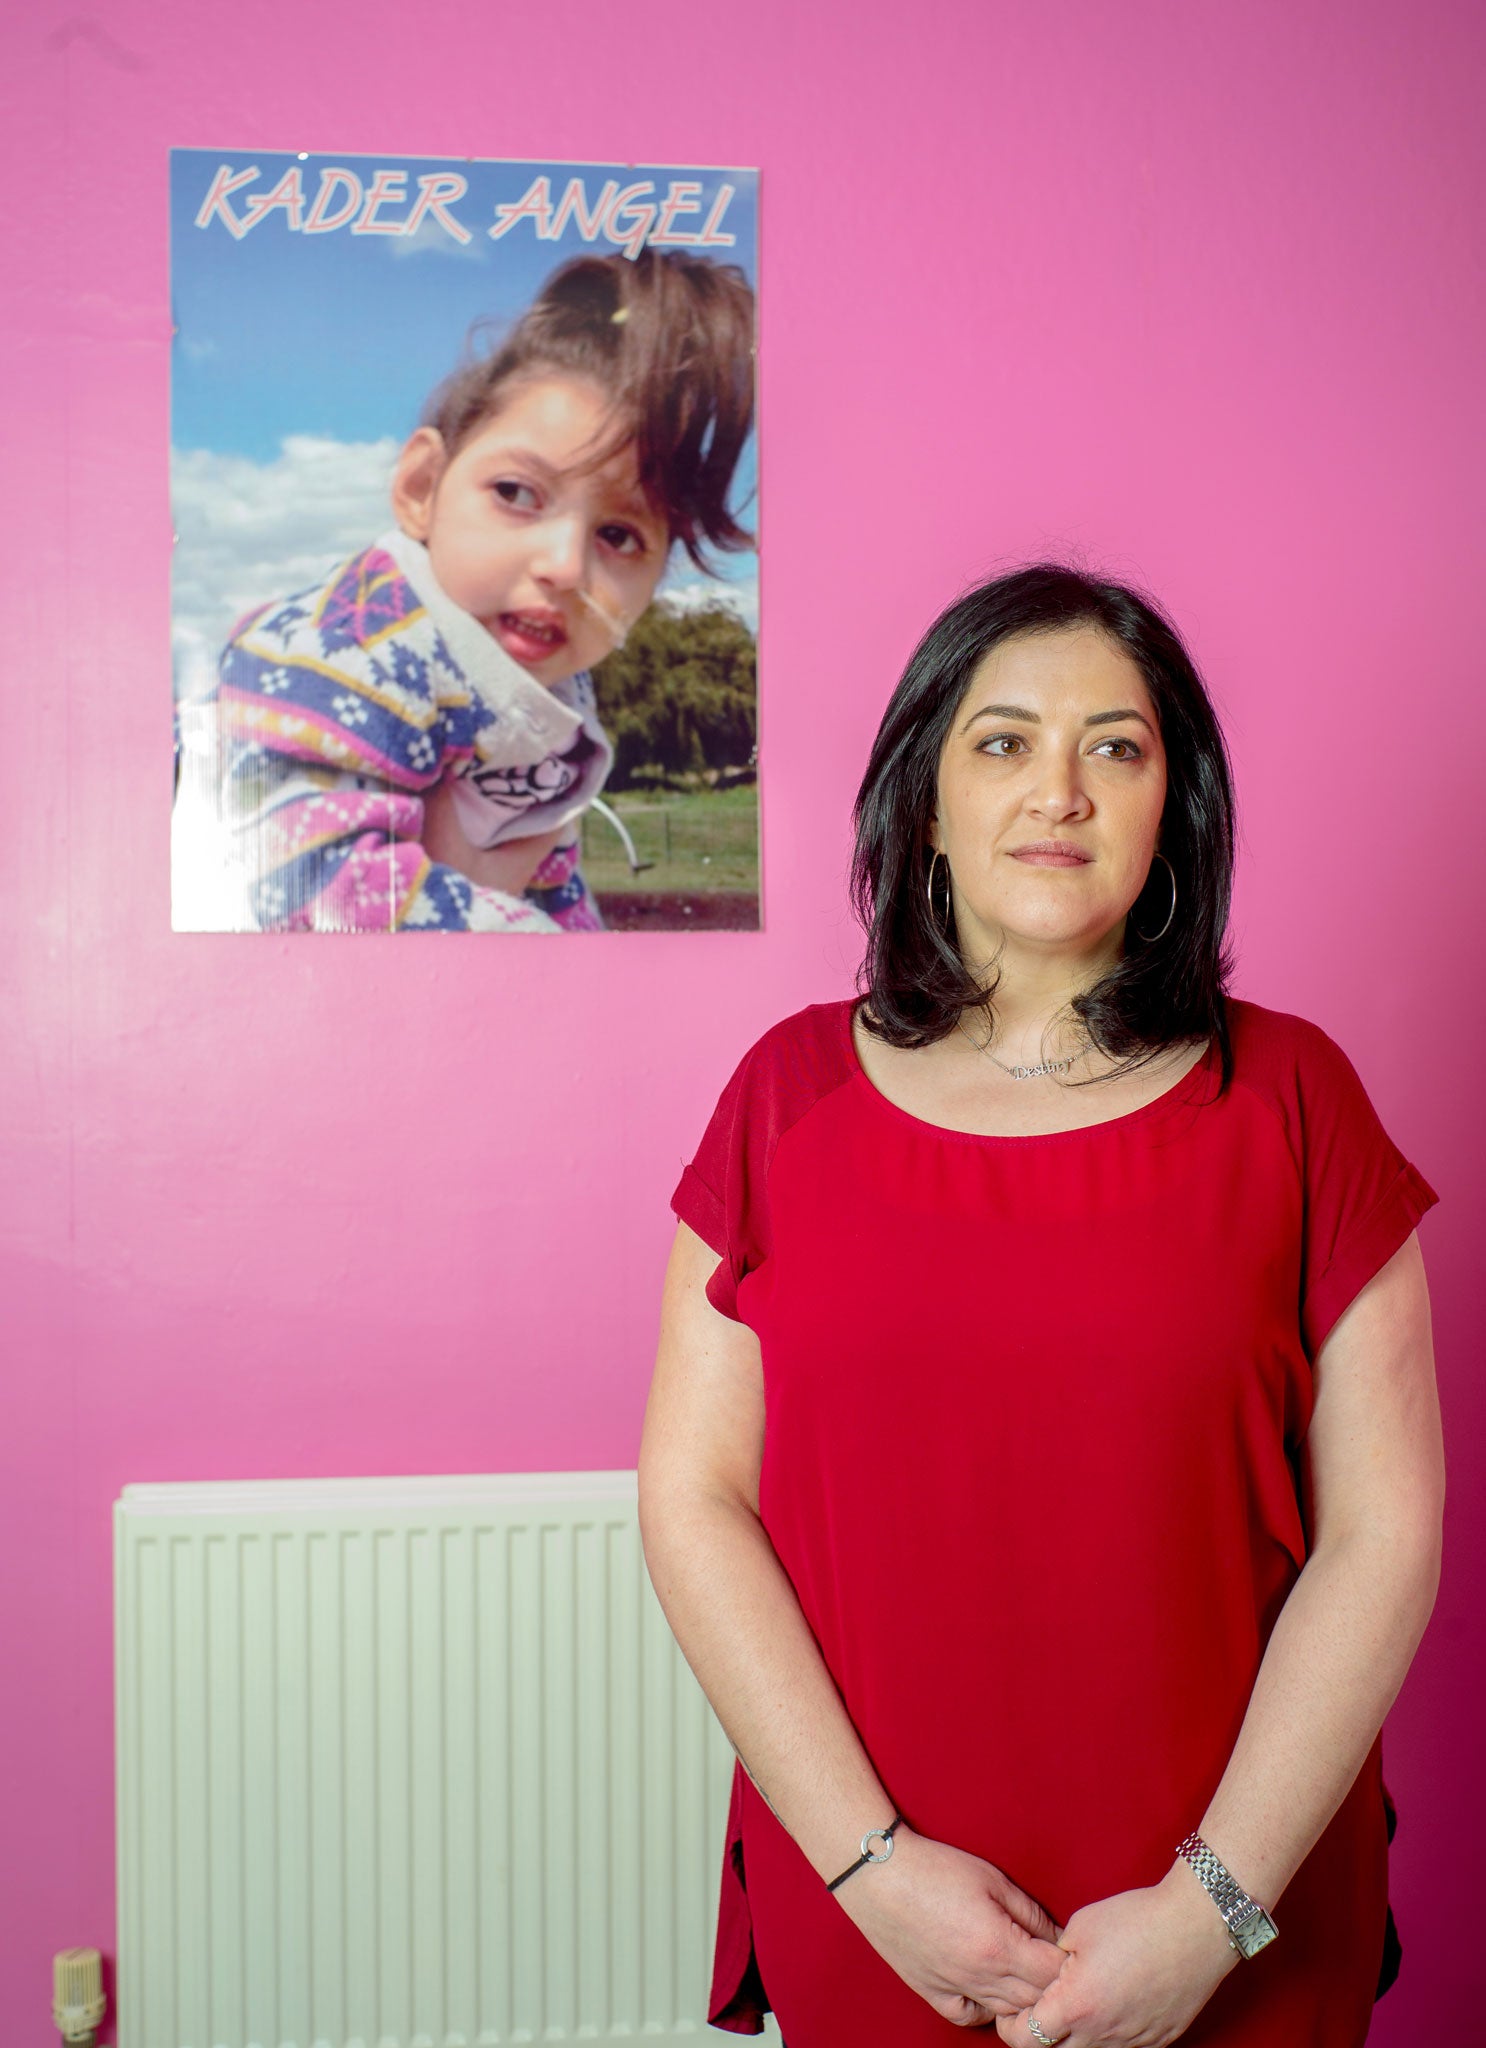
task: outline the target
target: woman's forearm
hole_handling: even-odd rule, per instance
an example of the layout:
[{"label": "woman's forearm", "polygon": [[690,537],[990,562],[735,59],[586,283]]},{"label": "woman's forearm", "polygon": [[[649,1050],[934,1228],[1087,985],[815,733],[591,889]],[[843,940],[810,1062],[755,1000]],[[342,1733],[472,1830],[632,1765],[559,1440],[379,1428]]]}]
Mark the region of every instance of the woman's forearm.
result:
[{"label": "woman's forearm", "polygon": [[1428,1531],[1386,1534],[1370,1529],[1318,1549],[1307,1561],[1274,1627],[1232,1756],[1213,1800],[1197,1825],[1202,1836],[1253,1898],[1272,1908],[1349,1790],[1405,1677],[1433,1604],[1438,1578],[1438,1544]]},{"label": "woman's forearm", "polygon": [[895,1811],[857,1734],[786,1574],[758,1517],[745,1503],[710,1494],[654,1495],[641,1477],[641,1526],[647,1565],[671,1628],[753,1783],[817,1872],[828,1882],[856,1859],[864,1831],[887,1825]]}]

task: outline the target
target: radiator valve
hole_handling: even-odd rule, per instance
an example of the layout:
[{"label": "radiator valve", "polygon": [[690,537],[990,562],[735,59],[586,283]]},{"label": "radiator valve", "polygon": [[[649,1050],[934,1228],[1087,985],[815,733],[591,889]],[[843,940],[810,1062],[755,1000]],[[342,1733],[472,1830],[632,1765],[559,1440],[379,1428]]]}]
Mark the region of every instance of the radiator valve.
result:
[{"label": "radiator valve", "polygon": [[102,1986],[101,1954],[96,1948],[73,1948],[54,1954],[54,2022],[66,2042],[82,2048],[93,2048],[97,2029],[104,2017],[106,2001]]}]

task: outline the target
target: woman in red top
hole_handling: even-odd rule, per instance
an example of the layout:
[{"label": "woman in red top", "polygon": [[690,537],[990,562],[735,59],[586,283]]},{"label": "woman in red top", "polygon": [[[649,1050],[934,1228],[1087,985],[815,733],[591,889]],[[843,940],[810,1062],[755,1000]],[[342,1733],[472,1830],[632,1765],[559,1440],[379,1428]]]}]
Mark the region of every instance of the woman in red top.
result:
[{"label": "woman in red top", "polygon": [[864,1001],[815,1005],[773,1027],[743,1057],[672,1200],[679,1217],[640,1465],[642,1531],[652,1576],[679,1640],[738,1752],[710,2018],[727,2031],[758,2032],[771,2005],[790,2048],[920,2048],[990,2022],[1007,2044],[1356,2048],[1392,1966],[1379,1729],[1420,1638],[1436,1589],[1443,1479],[1425,1277],[1415,1226],[1436,1195],[1387,1137],[1346,1055],[1315,1025],[1225,994],[1233,813],[1222,733],[1188,655],[1159,611],[1126,589],[1043,565],[972,591],[930,629],[887,710],[857,803],[856,899],[869,931]]}]

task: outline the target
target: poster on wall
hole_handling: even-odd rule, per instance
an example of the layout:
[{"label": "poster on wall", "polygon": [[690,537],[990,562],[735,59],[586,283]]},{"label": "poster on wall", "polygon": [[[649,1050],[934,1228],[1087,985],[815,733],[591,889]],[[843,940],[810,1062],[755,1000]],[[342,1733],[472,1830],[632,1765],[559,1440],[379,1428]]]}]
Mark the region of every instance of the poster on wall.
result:
[{"label": "poster on wall", "polygon": [[185,150],[171,151],[173,652],[176,764],[172,838],[172,922],[177,931],[621,932],[759,928],[755,363],[757,175],[755,170]]}]

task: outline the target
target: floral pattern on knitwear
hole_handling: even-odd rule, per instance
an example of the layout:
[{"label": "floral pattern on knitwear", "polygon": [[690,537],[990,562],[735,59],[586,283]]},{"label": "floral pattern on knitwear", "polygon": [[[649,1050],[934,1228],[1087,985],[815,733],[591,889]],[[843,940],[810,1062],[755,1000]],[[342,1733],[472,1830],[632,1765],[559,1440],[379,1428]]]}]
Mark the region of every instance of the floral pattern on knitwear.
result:
[{"label": "floral pattern on knitwear", "polygon": [[328,652],[357,645],[369,647],[385,634],[401,626],[422,610],[419,599],[390,557],[378,549],[369,549],[347,564],[344,572],[329,590],[320,609],[318,625],[323,644]]}]

